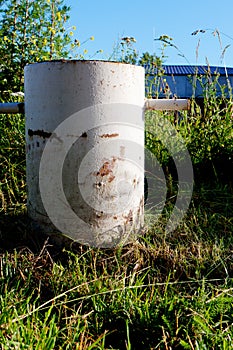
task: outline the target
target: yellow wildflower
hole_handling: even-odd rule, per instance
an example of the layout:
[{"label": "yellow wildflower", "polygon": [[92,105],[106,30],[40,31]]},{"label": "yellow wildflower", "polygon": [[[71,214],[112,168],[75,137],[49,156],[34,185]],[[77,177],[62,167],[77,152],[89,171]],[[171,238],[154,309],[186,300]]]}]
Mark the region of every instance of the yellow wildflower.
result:
[{"label": "yellow wildflower", "polygon": [[71,30],[69,34],[71,35],[69,36],[71,36],[75,35],[74,34]]},{"label": "yellow wildflower", "polygon": [[85,53],[83,54],[86,54],[88,53],[88,50],[86,49],[85,48],[83,52]]},{"label": "yellow wildflower", "polygon": [[61,12],[57,12],[57,20],[60,21],[61,21]]},{"label": "yellow wildflower", "polygon": [[92,42],[94,40],[94,36],[91,36],[90,39]]},{"label": "yellow wildflower", "polygon": [[55,35],[56,32],[55,29],[54,30],[51,26],[49,29],[51,31],[52,35]]}]

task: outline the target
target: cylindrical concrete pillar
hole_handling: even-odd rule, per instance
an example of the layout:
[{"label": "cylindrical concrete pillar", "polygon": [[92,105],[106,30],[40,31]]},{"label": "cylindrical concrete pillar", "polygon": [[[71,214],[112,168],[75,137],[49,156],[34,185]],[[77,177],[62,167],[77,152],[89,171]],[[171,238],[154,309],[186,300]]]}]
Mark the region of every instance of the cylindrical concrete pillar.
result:
[{"label": "cylindrical concrete pillar", "polygon": [[45,233],[51,235],[60,233],[79,243],[101,247],[112,247],[117,244],[129,242],[134,235],[138,233],[143,225],[144,185],[144,90],[144,68],[123,63],[96,61],[52,61],[32,64],[25,67],[25,105],[26,125],[28,212],[35,225]]}]

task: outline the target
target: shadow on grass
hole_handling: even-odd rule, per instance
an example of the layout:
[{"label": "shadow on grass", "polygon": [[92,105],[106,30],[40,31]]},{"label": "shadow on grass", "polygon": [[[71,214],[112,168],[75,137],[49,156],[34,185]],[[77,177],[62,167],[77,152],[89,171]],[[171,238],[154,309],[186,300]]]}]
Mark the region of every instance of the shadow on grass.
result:
[{"label": "shadow on grass", "polygon": [[[15,250],[18,252],[26,248],[36,255],[39,254],[45,245],[50,248],[52,255],[55,255],[61,252],[62,247],[55,244],[50,238],[41,232],[32,229],[31,221],[26,213],[16,214],[6,214],[2,213],[4,214],[0,214],[0,252],[11,252]],[[52,241],[50,245],[50,240]]]},{"label": "shadow on grass", "polygon": [[6,214],[2,213],[0,216],[0,248],[3,252],[3,250],[12,250],[16,249],[19,250],[26,245],[30,248],[36,249],[36,245],[34,241],[28,236],[29,220],[26,214]]},{"label": "shadow on grass", "polygon": [[82,254],[91,248],[82,245],[67,238],[62,236],[56,237],[49,236],[35,228],[32,224],[31,220],[26,213],[10,214],[0,213],[0,255],[17,253],[19,256],[23,254],[24,255],[30,254],[32,259],[37,259],[37,257],[48,255],[50,260],[53,262],[58,262],[66,266],[69,260],[68,251],[74,254]]}]

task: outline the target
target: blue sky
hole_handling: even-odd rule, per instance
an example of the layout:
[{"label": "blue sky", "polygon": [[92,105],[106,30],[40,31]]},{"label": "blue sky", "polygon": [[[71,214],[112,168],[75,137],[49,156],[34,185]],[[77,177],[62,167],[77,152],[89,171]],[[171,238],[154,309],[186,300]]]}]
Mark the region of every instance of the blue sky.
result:
[{"label": "blue sky", "polygon": [[[173,38],[173,42],[179,50],[170,47],[165,49],[166,59],[166,64],[206,64],[206,57],[210,65],[222,65],[233,66],[233,0],[227,0],[216,1],[212,0],[180,0],[174,1],[168,0],[164,1],[158,0],[118,0],[114,1],[110,0],[66,0],[65,3],[71,7],[71,17],[69,21],[70,26],[75,25],[77,28],[74,34],[76,38],[82,42],[93,35],[95,40],[84,43],[80,49],[80,53],[84,49],[88,49],[87,59],[91,58],[96,59],[108,59],[113,53],[120,38],[126,36],[134,37],[136,40],[135,48],[141,53],[147,51],[152,54],[161,55],[161,43],[153,39],[165,34]],[[190,34],[199,29],[204,29],[206,33]],[[220,41],[218,36],[213,34],[216,29],[220,32]],[[94,55],[100,49],[104,51],[103,54]],[[225,51],[224,58],[221,57],[225,47]]]}]

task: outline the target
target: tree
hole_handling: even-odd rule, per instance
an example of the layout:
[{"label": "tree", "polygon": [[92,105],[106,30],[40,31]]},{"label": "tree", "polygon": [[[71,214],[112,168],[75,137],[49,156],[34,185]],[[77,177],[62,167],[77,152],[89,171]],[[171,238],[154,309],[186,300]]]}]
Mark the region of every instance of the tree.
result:
[{"label": "tree", "polygon": [[135,48],[134,46],[137,40],[133,37],[123,37],[119,43],[117,45],[114,51],[114,57],[110,57],[115,60],[126,63],[135,64],[143,66],[150,66],[154,68],[156,67],[159,70],[163,69],[162,68],[162,64],[163,60],[159,57],[154,54],[153,55],[148,52],[144,52],[140,58],[138,52]]},{"label": "tree", "polygon": [[143,66],[147,65],[159,68],[160,67],[162,66],[162,59],[154,54],[153,55],[148,52],[144,52],[140,58],[138,63]]},{"label": "tree", "polygon": [[54,59],[69,58],[70,52],[80,45],[78,40],[72,41],[72,31],[75,27],[66,30],[65,25],[69,17],[70,8],[65,5],[63,0],[7,0],[0,2],[0,16],[1,20],[0,29],[0,89],[1,97],[7,98],[9,91],[14,92],[23,91],[23,69],[26,64],[34,62]]}]

